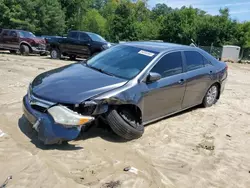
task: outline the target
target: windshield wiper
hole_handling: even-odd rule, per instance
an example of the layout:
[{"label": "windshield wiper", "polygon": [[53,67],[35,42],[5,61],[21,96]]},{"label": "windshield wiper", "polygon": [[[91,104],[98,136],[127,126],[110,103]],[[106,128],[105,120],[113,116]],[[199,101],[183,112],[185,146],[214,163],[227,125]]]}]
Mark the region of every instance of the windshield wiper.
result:
[{"label": "windshield wiper", "polygon": [[114,74],[107,72],[106,72],[103,70],[99,68],[97,68],[93,66],[88,65],[86,61],[85,64],[85,65],[90,68],[102,73],[106,74],[110,76],[116,76]]}]

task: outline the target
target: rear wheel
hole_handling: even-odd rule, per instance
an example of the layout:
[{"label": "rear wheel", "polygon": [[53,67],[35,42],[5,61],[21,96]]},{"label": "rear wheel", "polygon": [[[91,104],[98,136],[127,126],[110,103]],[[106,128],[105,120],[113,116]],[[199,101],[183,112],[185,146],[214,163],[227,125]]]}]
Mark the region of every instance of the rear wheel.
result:
[{"label": "rear wheel", "polygon": [[59,49],[55,48],[54,48],[50,51],[50,55],[52,59],[60,59],[61,57],[61,53]]},{"label": "rear wheel", "polygon": [[30,50],[28,46],[24,44],[23,43],[20,47],[20,53],[23,55],[28,56],[30,52]]},{"label": "rear wheel", "polygon": [[206,107],[210,107],[217,102],[218,97],[219,93],[219,88],[217,84],[215,84],[211,86],[208,90],[203,100],[203,106]]},{"label": "rear wheel", "polygon": [[111,128],[116,134],[125,139],[129,140],[136,139],[140,137],[141,137],[144,132],[144,127],[138,120],[129,110],[122,108],[114,109],[110,110],[108,114],[106,119]]}]

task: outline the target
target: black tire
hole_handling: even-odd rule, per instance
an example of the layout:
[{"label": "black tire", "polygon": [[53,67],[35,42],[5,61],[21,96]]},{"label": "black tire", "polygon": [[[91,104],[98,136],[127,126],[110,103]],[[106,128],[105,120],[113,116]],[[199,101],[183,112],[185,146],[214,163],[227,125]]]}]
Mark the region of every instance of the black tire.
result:
[{"label": "black tire", "polygon": [[57,48],[52,48],[50,52],[51,59],[60,59],[61,57],[61,51]]},{"label": "black tire", "polygon": [[18,52],[15,50],[9,50],[11,54],[16,54]]},{"label": "black tire", "polygon": [[107,115],[106,119],[111,128],[116,134],[125,139],[128,140],[136,139],[142,136],[144,132],[144,126],[140,123],[138,122],[134,116],[129,110],[124,109],[118,110],[120,109],[111,109]]},{"label": "black tire", "polygon": [[[208,90],[206,93],[205,97],[204,95],[203,103],[202,103],[205,108],[210,107],[216,103],[218,99],[219,92],[219,88],[218,84],[213,84]],[[214,93],[211,98],[209,98],[211,94],[211,92]]]},{"label": "black tire", "polygon": [[70,54],[69,59],[73,61],[76,60],[76,55],[71,55]]},{"label": "black tire", "polygon": [[20,53],[23,55],[28,56],[30,52],[29,46],[28,46],[24,44],[23,43],[20,47]]}]

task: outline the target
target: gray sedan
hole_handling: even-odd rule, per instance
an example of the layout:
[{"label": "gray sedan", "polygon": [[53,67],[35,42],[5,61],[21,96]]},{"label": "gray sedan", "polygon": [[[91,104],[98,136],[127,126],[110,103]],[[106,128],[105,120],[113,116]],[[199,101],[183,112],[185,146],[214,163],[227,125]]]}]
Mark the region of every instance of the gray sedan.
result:
[{"label": "gray sedan", "polygon": [[117,45],[93,57],[87,61],[77,63],[46,72],[36,77],[29,87],[28,94],[23,98],[24,114],[38,132],[39,139],[43,141],[47,144],[59,142],[63,140],[71,140],[79,136],[80,130],[99,118],[107,122],[116,134],[126,139],[133,139],[138,138],[144,133],[144,125],[200,104],[206,107],[212,106],[220,97],[225,85],[227,76],[227,65],[217,60],[212,56],[199,48],[168,43],[148,42],[132,42]]}]

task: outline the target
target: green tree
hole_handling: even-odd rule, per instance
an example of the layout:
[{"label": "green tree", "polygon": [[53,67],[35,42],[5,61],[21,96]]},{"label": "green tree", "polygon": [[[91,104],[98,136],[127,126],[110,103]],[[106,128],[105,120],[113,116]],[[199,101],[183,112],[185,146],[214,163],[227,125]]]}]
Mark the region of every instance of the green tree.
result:
[{"label": "green tree", "polygon": [[90,7],[92,0],[59,0],[61,4],[62,8],[65,13],[66,19],[65,18],[67,30],[75,29],[79,29],[82,28],[82,20]]},{"label": "green tree", "polygon": [[189,44],[191,43],[191,39],[196,40],[197,38],[196,32],[197,30],[197,22],[199,14],[199,10],[197,9],[193,9],[192,7],[186,8],[188,7],[183,7],[179,10],[175,10],[171,12],[164,17],[163,24],[160,30],[160,38],[165,41],[184,44]]},{"label": "green tree", "polygon": [[8,28],[29,30],[38,34],[62,34],[65,28],[64,16],[64,12],[62,11],[60,3],[56,0],[36,0],[32,1],[28,0],[0,0],[0,6],[1,14],[0,19],[1,27]]},{"label": "green tree", "polygon": [[117,41],[125,40],[126,41],[135,40],[137,39],[135,27],[135,22],[134,17],[132,14],[131,3],[127,3],[123,2],[124,3],[119,4],[115,12],[115,14],[110,24],[111,36],[112,40]]},{"label": "green tree", "polygon": [[84,17],[82,25],[82,29],[81,27],[80,29],[97,33],[103,36],[106,36],[107,32],[106,31],[106,19],[101,15],[100,14],[96,9],[90,9],[86,14]]},{"label": "green tree", "polygon": [[164,4],[156,4],[156,5],[152,10],[152,19],[155,19],[153,20],[160,18],[158,17],[163,17],[172,12],[173,10],[172,8],[167,6],[167,5],[163,3]]},{"label": "green tree", "polygon": [[237,27],[237,31],[236,38],[238,39],[238,43],[237,44],[242,47],[249,48],[250,48],[250,22],[243,22],[245,23],[241,23],[237,25],[238,29]]},{"label": "green tree", "polygon": [[39,0],[36,6],[36,18],[38,21],[36,25],[37,26],[36,33],[40,34],[49,35],[61,35],[64,33],[65,29],[65,14],[62,10],[60,3],[59,4],[58,0]]}]

